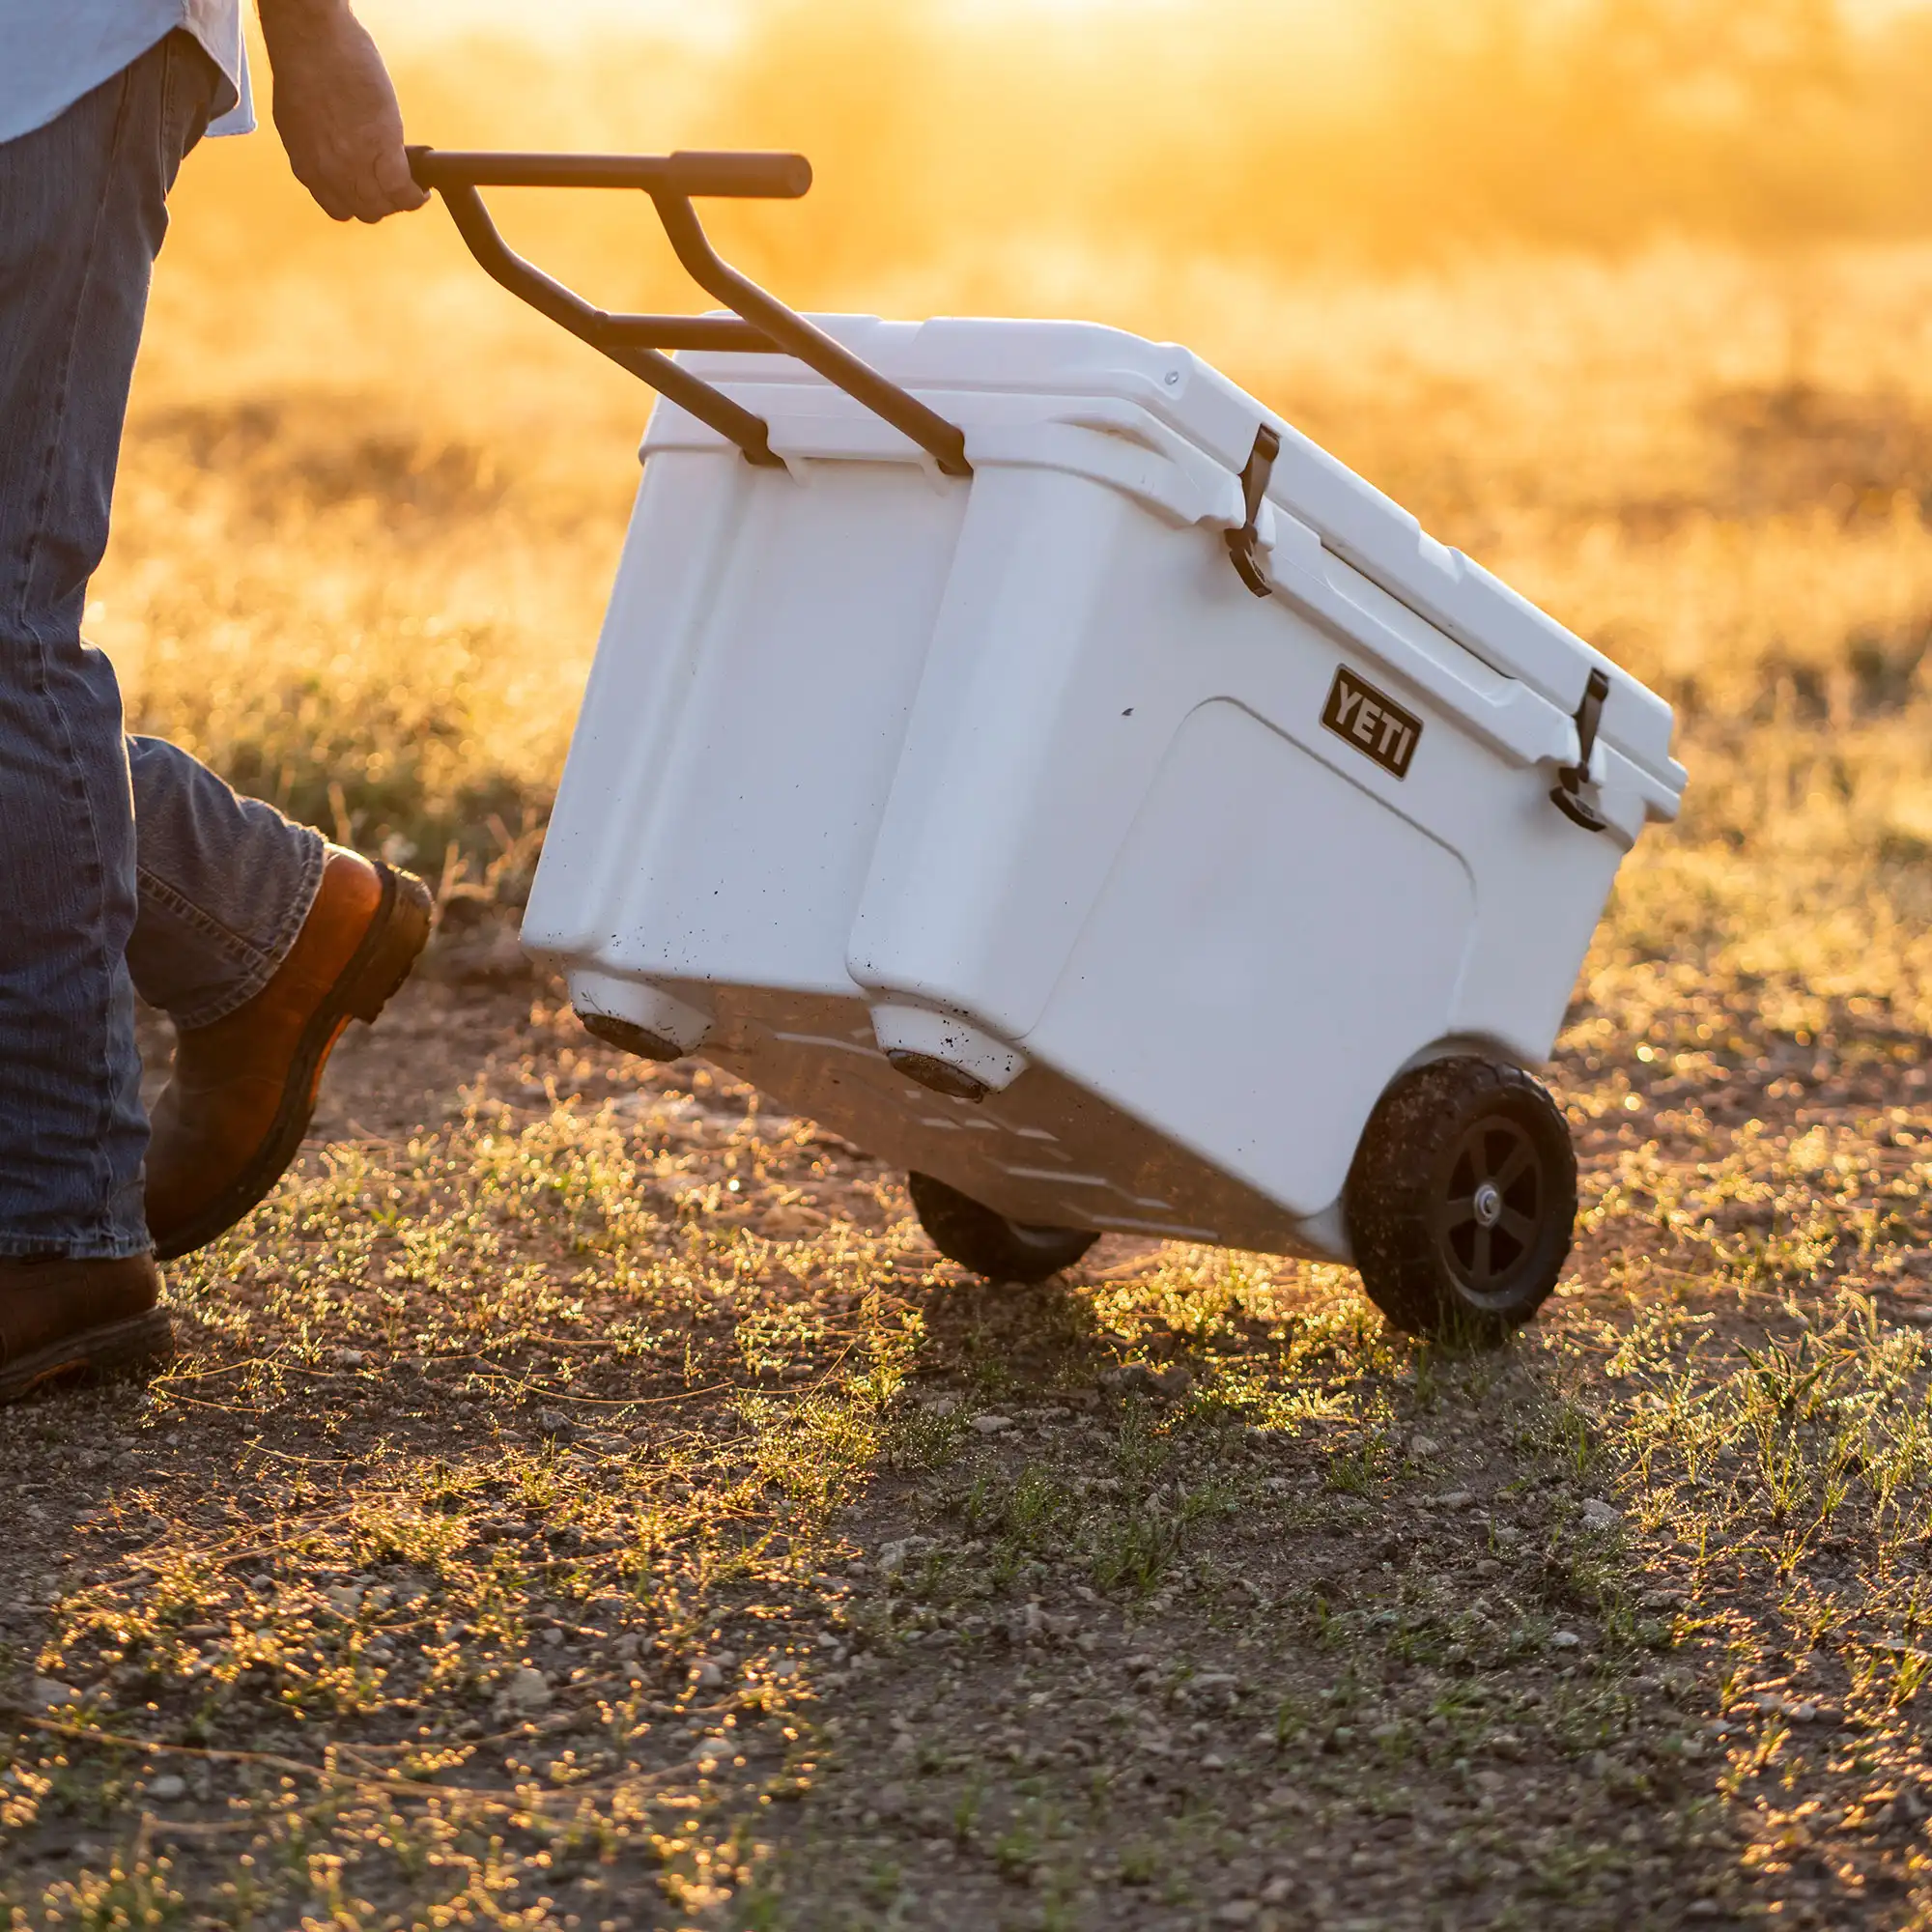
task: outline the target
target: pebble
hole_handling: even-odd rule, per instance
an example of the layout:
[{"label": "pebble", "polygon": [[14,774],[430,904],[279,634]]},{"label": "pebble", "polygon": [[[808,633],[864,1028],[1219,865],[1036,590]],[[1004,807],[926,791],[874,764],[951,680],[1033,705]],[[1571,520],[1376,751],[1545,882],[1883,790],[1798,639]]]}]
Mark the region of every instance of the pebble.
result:
[{"label": "pebble", "polygon": [[1222,1906],[1216,1914],[1216,1923],[1233,1926],[1245,1926],[1253,1924],[1259,1918],[1261,1909],[1258,1902],[1250,1899],[1232,1900]]},{"label": "pebble", "polygon": [[910,1536],[884,1544],[879,1553],[878,1566],[881,1575],[888,1577],[898,1575],[904,1568],[908,1560],[933,1548],[933,1540],[923,1536]]},{"label": "pebble", "polygon": [[717,1662],[706,1659],[697,1661],[690,1667],[689,1680],[696,1686],[702,1689],[716,1689],[724,1683],[724,1673]]},{"label": "pebble", "polygon": [[525,1711],[537,1711],[546,1708],[551,1700],[551,1687],[543,1672],[526,1664],[511,1674],[504,1692],[506,1703]]},{"label": "pebble", "polygon": [[1194,1376],[1185,1366],[1175,1364],[1152,1377],[1153,1384],[1161,1394],[1171,1399],[1177,1400],[1186,1395],[1194,1386]]},{"label": "pebble", "polygon": [[1580,1648],[1582,1640],[1577,1634],[1566,1630],[1559,1630],[1551,1634],[1548,1641],[1551,1648],[1562,1650],[1569,1650]]},{"label": "pebble", "polygon": [[1595,1531],[1601,1531],[1616,1526],[1621,1520],[1621,1514],[1615,1507],[1600,1498],[1585,1499],[1580,1508],[1580,1519],[1586,1528]]},{"label": "pebble", "polygon": [[993,1413],[984,1413],[973,1418],[970,1426],[979,1433],[989,1435],[1009,1431],[1015,1426],[1010,1417]]},{"label": "pebble", "polygon": [[148,1782],[145,1788],[145,1796],[152,1801],[164,1804],[177,1802],[186,1795],[187,1787],[185,1779],[177,1775],[169,1773],[155,1777]]},{"label": "pebble", "polygon": [[1436,1439],[1425,1434],[1417,1434],[1410,1440],[1408,1447],[1409,1455],[1417,1461],[1430,1459],[1439,1453],[1440,1445]]},{"label": "pebble", "polygon": [[576,1428],[570,1417],[560,1411],[553,1409],[542,1409],[535,1418],[535,1424],[539,1433],[547,1436],[560,1438],[575,1435]]},{"label": "pebble", "polygon": [[1437,1507],[1447,1510],[1460,1510],[1470,1506],[1475,1500],[1473,1492],[1465,1490],[1455,1490],[1441,1494],[1435,1499]]},{"label": "pebble", "polygon": [[45,1677],[37,1677],[32,1682],[30,1689],[30,1700],[43,1708],[52,1709],[78,1703],[80,1699],[78,1691],[69,1685]]}]

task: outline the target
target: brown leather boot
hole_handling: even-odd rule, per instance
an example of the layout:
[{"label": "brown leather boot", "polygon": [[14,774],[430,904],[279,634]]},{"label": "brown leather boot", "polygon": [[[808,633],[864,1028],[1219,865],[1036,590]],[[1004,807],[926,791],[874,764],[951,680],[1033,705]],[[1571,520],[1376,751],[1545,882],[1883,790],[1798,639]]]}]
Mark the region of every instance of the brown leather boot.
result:
[{"label": "brown leather boot", "polygon": [[159,1259],[174,1259],[211,1242],[261,1202],[291,1164],[308,1128],[326,1061],[352,1018],[372,1022],[405,980],[429,937],[433,901],[421,880],[331,846],[315,903],[290,953],[262,991],[234,1014],[180,1035],[172,1077],[154,1110],[146,1183],[147,1216]]},{"label": "brown leather boot", "polygon": [[156,1305],[161,1281],[151,1255],[125,1260],[94,1261],[0,1259],[0,1405],[16,1401],[43,1381],[76,1372],[99,1372],[166,1358],[174,1349],[169,1316]]}]

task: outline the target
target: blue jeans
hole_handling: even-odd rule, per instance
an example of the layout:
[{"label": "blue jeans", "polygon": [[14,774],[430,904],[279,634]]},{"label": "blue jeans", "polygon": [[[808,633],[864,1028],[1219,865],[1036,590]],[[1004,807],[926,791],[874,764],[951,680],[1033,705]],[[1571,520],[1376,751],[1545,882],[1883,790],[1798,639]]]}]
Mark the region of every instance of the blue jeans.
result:
[{"label": "blue jeans", "polygon": [[105,546],[119,446],[153,268],[166,226],[165,198],[183,157],[204,131],[217,81],[213,66],[188,35],[178,31],[45,127],[0,146],[0,1257],[122,1258],[147,1251],[142,1168],[148,1138],[134,1029],[135,992],[189,1029],[226,1016],[261,990],[292,945],[315,896],[327,852],[320,836],[236,793],[184,752],[155,738],[127,737],[113,668],[79,636],[87,585]]}]

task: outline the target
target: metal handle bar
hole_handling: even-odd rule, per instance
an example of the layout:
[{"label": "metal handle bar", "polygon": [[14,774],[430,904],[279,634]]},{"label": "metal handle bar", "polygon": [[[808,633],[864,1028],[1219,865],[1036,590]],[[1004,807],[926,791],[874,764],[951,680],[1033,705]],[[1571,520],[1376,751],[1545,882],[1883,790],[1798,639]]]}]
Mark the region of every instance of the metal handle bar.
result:
[{"label": "metal handle bar", "polygon": [[[440,192],[471,254],[494,279],[730,440],[755,465],[779,466],[764,421],[659,352],[678,348],[791,355],[928,451],[947,475],[971,476],[962,432],[723,261],[707,239],[692,206],[692,197],[798,198],[811,185],[810,162],[791,155],[679,153],[666,157],[467,153],[415,146],[407,151],[417,184]],[[612,314],[597,308],[508,248],[477,191],[479,185],[638,187],[650,196],[681,265],[706,292],[734,311],[739,320]]]},{"label": "metal handle bar", "polygon": [[704,198],[797,199],[809,193],[813,177],[810,160],[793,153],[682,152],[657,156],[450,151],[420,147],[410,150],[412,169],[421,186],[441,188],[445,185],[626,188]]}]

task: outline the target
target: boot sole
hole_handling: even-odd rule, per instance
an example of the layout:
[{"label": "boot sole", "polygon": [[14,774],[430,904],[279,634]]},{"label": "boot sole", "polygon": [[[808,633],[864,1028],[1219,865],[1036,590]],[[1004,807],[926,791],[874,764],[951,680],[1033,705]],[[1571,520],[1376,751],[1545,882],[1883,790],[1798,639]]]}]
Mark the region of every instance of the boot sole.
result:
[{"label": "boot sole", "polygon": [[175,1352],[171,1320],[164,1310],[153,1309],[141,1315],[87,1330],[39,1350],[0,1370],[0,1406],[16,1402],[45,1382],[74,1376],[97,1376],[134,1369],[168,1359]]},{"label": "boot sole", "polygon": [[422,881],[381,865],[383,898],[369,928],[352,959],[305,1029],[290,1068],[276,1119],[254,1157],[223,1193],[193,1220],[156,1239],[156,1259],[171,1262],[211,1243],[259,1205],[292,1164],[308,1131],[327,1057],[352,1020],[373,1023],[409,977],[430,937],[433,916],[432,896]]}]

